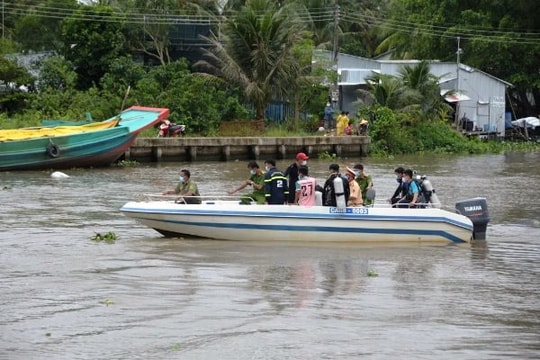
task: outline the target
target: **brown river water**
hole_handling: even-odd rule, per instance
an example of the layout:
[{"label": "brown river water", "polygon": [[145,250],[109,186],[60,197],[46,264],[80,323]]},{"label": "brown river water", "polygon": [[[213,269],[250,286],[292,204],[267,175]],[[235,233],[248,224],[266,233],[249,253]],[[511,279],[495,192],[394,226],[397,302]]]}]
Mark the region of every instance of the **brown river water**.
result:
[{"label": "brown river water", "polygon": [[[478,196],[487,197],[491,217],[486,242],[458,245],[297,244],[167,239],[123,216],[117,208],[142,193],[155,193],[174,186],[181,168],[190,168],[202,194],[223,194],[248,176],[245,162],[223,162],[146,164],[133,168],[79,169],[66,170],[69,179],[51,180],[50,171],[0,173],[0,359],[401,359],[540,359],[540,153],[517,153],[505,155],[404,157],[392,159],[362,159],[368,172],[373,176],[379,202],[384,202],[396,185],[392,169],[403,164],[429,176],[443,204],[452,209],[456,201]],[[331,160],[309,160],[312,175],[323,180]],[[112,231],[119,237],[113,244],[91,241],[92,235]],[[343,159],[339,163],[351,165],[361,159]],[[278,161],[278,167],[284,169],[290,161]]]}]

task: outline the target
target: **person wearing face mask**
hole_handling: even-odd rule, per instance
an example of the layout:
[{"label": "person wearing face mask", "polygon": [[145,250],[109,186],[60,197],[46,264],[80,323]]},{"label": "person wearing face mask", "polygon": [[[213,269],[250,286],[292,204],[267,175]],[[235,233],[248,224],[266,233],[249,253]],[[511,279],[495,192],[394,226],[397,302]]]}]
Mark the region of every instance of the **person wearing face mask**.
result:
[{"label": "person wearing face mask", "polygon": [[419,198],[420,190],[417,183],[413,179],[413,171],[410,169],[404,170],[402,182],[409,184],[406,194],[395,204],[396,207],[403,208],[416,208],[418,203]]},{"label": "person wearing face mask", "polygon": [[372,177],[364,172],[364,167],[361,163],[354,165],[354,170],[357,176],[356,180],[360,186],[361,191],[364,205],[372,205],[373,201],[368,194],[368,190],[373,188],[373,184]]},{"label": "person wearing face mask", "polygon": [[356,174],[353,169],[347,167],[346,170],[345,175],[347,178],[349,183],[350,193],[349,199],[347,203],[347,207],[358,207],[363,205],[363,201],[360,187],[356,180]]},{"label": "person wearing face mask", "polygon": [[227,191],[229,195],[232,195],[248,186],[252,186],[253,190],[252,192],[241,198],[241,204],[250,204],[254,200],[258,204],[264,204],[265,200],[264,185],[264,172],[260,169],[258,164],[254,161],[250,161],[247,166],[249,170],[250,174],[250,178],[244,181],[235,189],[231,191]]},{"label": "person wearing face mask", "polygon": [[392,196],[388,201],[393,205],[395,204],[407,194],[409,184],[408,183],[403,181],[404,169],[403,167],[399,167],[395,169],[396,180],[398,184],[398,185],[395,191]]},{"label": "person wearing face mask", "polygon": [[271,159],[265,161],[265,166],[266,172],[264,176],[264,182],[265,204],[278,205],[282,205],[288,203],[288,198],[289,188],[287,182],[287,177],[281,172],[276,168],[276,162]]},{"label": "person wearing face mask", "polygon": [[[323,206],[336,207],[338,206],[337,196],[344,196],[344,202],[345,206],[348,203],[350,195],[350,188],[349,184],[348,179],[339,173],[339,165],[334,163],[329,166],[329,170],[330,174],[325,183],[323,187]],[[343,191],[342,193],[337,192],[334,179],[338,178],[342,185]]]},{"label": "person wearing face mask", "polygon": [[294,204],[302,206],[316,206],[316,180],[308,175],[309,174],[307,166],[300,166],[298,170],[299,174],[299,179],[296,183],[295,197]]},{"label": "person wearing face mask", "polygon": [[171,195],[175,194],[180,196],[176,201],[177,203],[196,204],[201,204],[200,194],[197,185],[190,179],[191,175],[189,170],[185,169],[180,170],[179,182],[174,190],[167,190],[162,193],[165,195]]},{"label": "person wearing face mask", "polygon": [[295,204],[296,184],[297,180],[298,182],[299,176],[299,166],[307,166],[307,161],[309,158],[304,152],[300,152],[296,154],[295,162],[290,165],[284,172],[284,176],[288,177],[289,190],[288,199],[288,203]]}]

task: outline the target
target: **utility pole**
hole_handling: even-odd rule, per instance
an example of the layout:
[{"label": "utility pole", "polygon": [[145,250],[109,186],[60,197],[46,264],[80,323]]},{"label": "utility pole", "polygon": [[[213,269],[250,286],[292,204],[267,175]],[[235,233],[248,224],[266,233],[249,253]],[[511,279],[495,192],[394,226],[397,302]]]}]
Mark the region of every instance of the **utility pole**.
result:
[{"label": "utility pole", "polygon": [[333,59],[333,69],[335,72],[335,77],[333,87],[331,90],[331,99],[334,107],[339,100],[338,83],[338,59],[339,45],[338,47],[339,33],[338,35],[340,12],[340,7],[338,4],[338,0],[336,0],[336,3],[334,11],[334,20],[333,43],[333,49],[332,53]]},{"label": "utility pole", "polygon": [[[457,40],[457,49],[456,54],[457,58],[456,65],[456,95],[458,95],[459,97],[460,91],[460,56],[462,52],[462,50],[460,47],[460,38],[458,35]],[[459,108],[460,106],[459,101],[456,101],[455,120],[455,124],[456,130],[459,126]]]},{"label": "utility pole", "polygon": [[3,40],[5,35],[4,24],[4,5],[5,1],[3,0],[2,1],[2,38]]}]

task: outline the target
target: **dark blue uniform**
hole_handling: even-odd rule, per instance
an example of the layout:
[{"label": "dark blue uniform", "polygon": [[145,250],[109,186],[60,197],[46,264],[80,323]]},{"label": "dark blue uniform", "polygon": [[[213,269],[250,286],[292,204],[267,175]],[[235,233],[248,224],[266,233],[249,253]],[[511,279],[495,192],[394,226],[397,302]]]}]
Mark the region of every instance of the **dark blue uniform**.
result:
[{"label": "dark blue uniform", "polygon": [[288,195],[289,193],[287,177],[286,177],[279,171],[275,168],[270,168],[265,174],[264,186],[265,190],[265,199],[268,204],[284,204],[287,200]]}]

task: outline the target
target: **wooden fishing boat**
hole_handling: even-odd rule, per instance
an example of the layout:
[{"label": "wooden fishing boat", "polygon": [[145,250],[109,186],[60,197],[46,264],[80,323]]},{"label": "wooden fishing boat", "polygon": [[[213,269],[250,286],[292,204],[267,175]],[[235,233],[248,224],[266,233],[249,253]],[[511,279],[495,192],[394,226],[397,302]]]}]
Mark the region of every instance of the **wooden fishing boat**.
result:
[{"label": "wooden fishing boat", "polygon": [[9,130],[0,130],[0,170],[22,170],[55,169],[78,167],[96,167],[109,165],[123,155],[140,132],[155,125],[168,117],[169,110],[165,108],[158,108],[134,106],[103,122],[74,126],[44,127],[21,129],[17,129],[18,134]]},{"label": "wooden fishing boat", "polygon": [[115,127],[119,123],[120,118],[116,117],[105,121],[76,125],[64,125],[51,127],[47,126],[22,128],[16,129],[8,129],[0,130],[0,141],[13,141],[24,140],[43,137],[58,137],[58,136],[74,134],[84,132],[88,132]]}]

